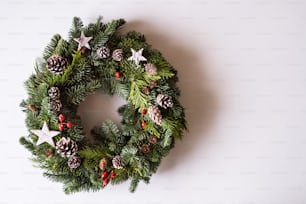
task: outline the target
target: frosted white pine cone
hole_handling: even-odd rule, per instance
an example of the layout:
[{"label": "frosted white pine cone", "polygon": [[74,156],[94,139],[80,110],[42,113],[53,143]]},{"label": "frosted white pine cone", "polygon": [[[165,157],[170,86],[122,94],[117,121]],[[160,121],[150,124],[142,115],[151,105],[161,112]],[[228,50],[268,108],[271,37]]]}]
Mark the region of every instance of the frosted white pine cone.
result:
[{"label": "frosted white pine cone", "polygon": [[146,73],[151,74],[149,75],[153,75],[157,74],[157,69],[155,65],[151,63],[149,63],[145,65],[145,69]]},{"label": "frosted white pine cone", "polygon": [[162,116],[160,111],[158,107],[156,106],[150,106],[148,110],[149,117],[157,124],[160,125],[162,124]]},{"label": "frosted white pine cone", "polygon": [[157,97],[157,104],[162,107],[165,108],[172,107],[173,105],[172,97],[168,95],[160,94]]}]

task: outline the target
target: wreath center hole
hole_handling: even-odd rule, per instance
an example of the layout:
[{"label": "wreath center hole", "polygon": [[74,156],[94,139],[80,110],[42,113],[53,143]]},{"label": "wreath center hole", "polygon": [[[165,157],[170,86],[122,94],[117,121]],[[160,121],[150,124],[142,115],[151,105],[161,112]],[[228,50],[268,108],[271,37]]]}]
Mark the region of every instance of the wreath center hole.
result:
[{"label": "wreath center hole", "polygon": [[83,127],[87,138],[92,138],[91,133],[92,128],[93,128],[97,126],[101,126],[104,121],[106,120],[110,120],[116,124],[120,127],[121,122],[122,118],[119,114],[118,112],[118,108],[125,104],[127,104],[126,103],[125,99],[115,95],[111,96],[105,94],[99,93],[97,93],[86,97],[85,101],[84,101],[80,103],[78,108],[78,112],[81,118],[82,124]]}]

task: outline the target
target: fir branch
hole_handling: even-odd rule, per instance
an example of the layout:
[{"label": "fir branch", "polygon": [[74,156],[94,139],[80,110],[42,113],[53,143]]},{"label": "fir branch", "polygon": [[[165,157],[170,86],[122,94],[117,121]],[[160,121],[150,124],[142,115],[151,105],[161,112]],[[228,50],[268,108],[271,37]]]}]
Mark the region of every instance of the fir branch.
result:
[{"label": "fir branch", "polygon": [[95,37],[95,38],[92,43],[94,45],[93,49],[94,51],[98,49],[100,47],[104,46],[107,42],[118,29],[121,26],[125,23],[125,21],[124,19],[120,19],[118,20],[114,20],[106,25],[104,31],[99,32]]},{"label": "fir branch", "polygon": [[62,38],[59,34],[54,35],[51,39],[51,42],[48,44],[43,53],[43,58],[46,60],[53,55],[59,43]]},{"label": "fir branch", "polygon": [[85,100],[86,96],[87,96],[94,93],[94,91],[98,89],[101,85],[99,81],[97,80],[93,80],[85,84],[83,84],[75,85],[65,90],[70,102],[73,104],[77,105],[81,102]]},{"label": "fir branch", "polygon": [[19,140],[20,144],[21,144],[33,154],[34,154],[35,149],[36,149],[34,144],[30,141],[25,138],[26,137],[21,137]]},{"label": "fir branch", "polygon": [[138,150],[136,147],[130,145],[126,145],[128,146],[123,147],[121,154],[121,156],[125,162],[126,164],[131,163],[135,160],[136,152],[137,154]]},{"label": "fir branch", "polygon": [[108,139],[112,140],[113,138],[120,137],[120,133],[121,134],[117,126],[110,120],[106,120],[102,125],[102,129],[105,135]]},{"label": "fir branch", "polygon": [[134,176],[132,179],[129,190],[131,191],[129,192],[135,192],[136,189],[140,181],[140,177],[138,176]]},{"label": "fir branch", "polygon": [[73,39],[79,37],[80,34],[83,27],[83,23],[81,19],[78,17],[74,17],[73,19],[72,26],[69,32],[68,37],[70,41],[73,41]]},{"label": "fir branch", "polygon": [[79,150],[78,153],[81,157],[86,158],[94,158],[96,157],[101,158],[105,157],[107,158],[111,158],[112,156],[107,148],[102,146],[96,146],[90,147],[88,146],[83,149]]}]

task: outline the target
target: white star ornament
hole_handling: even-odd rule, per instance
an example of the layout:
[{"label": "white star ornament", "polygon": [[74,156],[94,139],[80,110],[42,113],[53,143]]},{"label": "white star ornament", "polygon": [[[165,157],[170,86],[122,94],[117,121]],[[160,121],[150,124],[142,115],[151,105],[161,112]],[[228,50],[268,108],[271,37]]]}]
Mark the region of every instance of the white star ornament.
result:
[{"label": "white star ornament", "polygon": [[132,56],[127,59],[130,61],[134,61],[134,63],[138,66],[141,60],[142,61],[147,61],[147,59],[146,58],[142,56],[143,48],[139,49],[141,50],[136,51],[132,48],[131,47]]},{"label": "white star ornament", "polygon": [[91,49],[89,43],[89,41],[93,38],[91,37],[86,37],[83,31],[82,30],[80,37],[78,38],[74,38],[75,41],[78,42],[78,50],[79,50],[83,47],[85,47],[89,49]]},{"label": "white star ornament", "polygon": [[52,146],[55,147],[54,142],[52,138],[61,133],[58,131],[50,131],[48,126],[46,122],[45,121],[41,130],[33,129],[35,130],[29,130],[34,134],[38,136],[37,146],[38,145],[39,145],[45,142],[46,142]]}]

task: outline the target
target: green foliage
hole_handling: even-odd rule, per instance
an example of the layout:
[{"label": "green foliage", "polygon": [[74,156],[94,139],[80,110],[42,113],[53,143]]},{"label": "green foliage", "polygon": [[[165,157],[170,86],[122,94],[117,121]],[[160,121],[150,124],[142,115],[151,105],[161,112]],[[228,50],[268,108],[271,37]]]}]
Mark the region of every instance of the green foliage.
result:
[{"label": "green foliage", "polygon": [[82,20],[78,17],[74,17],[73,20],[72,26],[69,32],[68,36],[70,41],[71,41],[75,38],[79,37],[82,27],[83,29],[83,24]]},{"label": "green foliage", "polygon": [[[134,31],[123,34],[117,31],[126,22],[122,19],[114,20],[104,25],[100,16],[95,23],[84,26],[81,18],[75,17],[68,35],[68,40],[63,39],[60,35],[54,35],[45,49],[41,60],[37,60],[34,68],[36,72],[24,83],[29,97],[22,101],[20,105],[26,115],[26,125],[29,130],[42,128],[43,123],[47,122],[50,130],[58,130],[59,123],[58,118],[59,114],[64,114],[67,120],[72,121],[73,127],[64,129],[61,134],[53,138],[55,143],[63,137],[68,137],[78,143],[78,155],[82,160],[81,165],[76,169],[71,169],[67,164],[68,158],[63,158],[47,143],[36,146],[38,137],[32,133],[25,137],[20,137],[20,143],[34,155],[31,159],[39,168],[44,169],[44,176],[56,182],[62,182],[64,186],[64,192],[68,194],[81,191],[96,191],[101,189],[102,181],[100,177],[102,171],[99,167],[99,163],[102,158],[107,159],[108,163],[105,171],[109,172],[114,171],[117,175],[111,179],[111,184],[117,184],[131,179],[130,191],[134,192],[140,181],[148,183],[152,174],[156,172],[162,158],[166,156],[174,145],[176,138],[181,138],[186,127],[184,109],[178,102],[179,90],[176,86],[177,79],[177,72],[163,57],[159,51],[151,48],[142,34]],[[97,92],[110,95],[115,94],[124,98],[128,102],[117,110],[122,117],[121,126],[118,126],[109,120],[104,121],[100,126],[93,128],[92,133],[94,141],[89,140],[85,136],[80,118],[77,113],[78,106],[87,96]],[[163,120],[161,125],[157,125],[149,118],[148,114],[142,115],[141,111],[152,105],[158,106],[156,100],[157,94],[166,94],[171,96],[174,104],[172,108],[161,109]],[[57,75],[47,71],[47,59],[54,55],[59,55],[67,60],[68,64],[63,74]],[[118,62],[109,57],[105,59],[100,59],[95,52],[102,46],[106,46],[112,51],[119,48],[123,50],[124,59]],[[61,112],[52,111],[50,104],[52,100],[48,94],[48,90],[54,86],[60,89]],[[89,43],[92,49],[85,53],[77,50],[78,45],[73,38],[78,38],[82,31],[88,36],[94,37]],[[148,62],[141,62],[140,66],[126,59],[131,55],[131,48],[137,50],[144,48],[143,55],[147,58]],[[117,154],[121,156],[125,164],[123,169],[115,169],[111,161]],[[144,63],[153,63],[157,68],[157,75],[146,74],[144,67]],[[144,153],[140,150],[143,144],[150,145],[150,153]],[[150,144],[147,138],[153,135],[158,138],[157,144]],[[53,157],[46,157],[46,151],[51,149],[55,152]],[[121,79],[115,77],[115,71],[120,71]],[[37,110],[30,110],[28,106],[35,106]],[[156,81],[156,86],[149,85],[152,81]],[[140,124],[145,121],[147,125],[143,128]],[[149,89],[149,93],[143,92],[144,88]]]},{"label": "green foliage", "polygon": [[82,83],[70,87],[65,90],[68,97],[67,100],[68,100],[73,104],[77,105],[81,102],[84,101],[87,96],[93,94],[95,90],[97,90],[101,85],[99,81],[98,80],[94,80],[87,83]]},{"label": "green foliage", "polygon": [[44,51],[43,58],[46,60],[53,55],[56,49],[57,48],[60,41],[61,40],[62,40],[61,36],[58,34],[54,35],[51,39],[51,41],[47,46]]},{"label": "green foliage", "polygon": [[93,46],[94,44],[93,50],[97,50],[100,47],[104,46],[112,36],[118,29],[121,26],[125,23],[125,21],[124,19],[120,19],[118,20],[114,20],[106,25],[104,30],[102,30],[98,33],[93,41]]},{"label": "green foliage", "polygon": [[138,108],[143,109],[148,107],[148,97],[140,90],[145,87],[146,83],[145,82],[141,80],[137,80],[137,81],[132,82],[131,87],[129,99],[136,108]]}]

